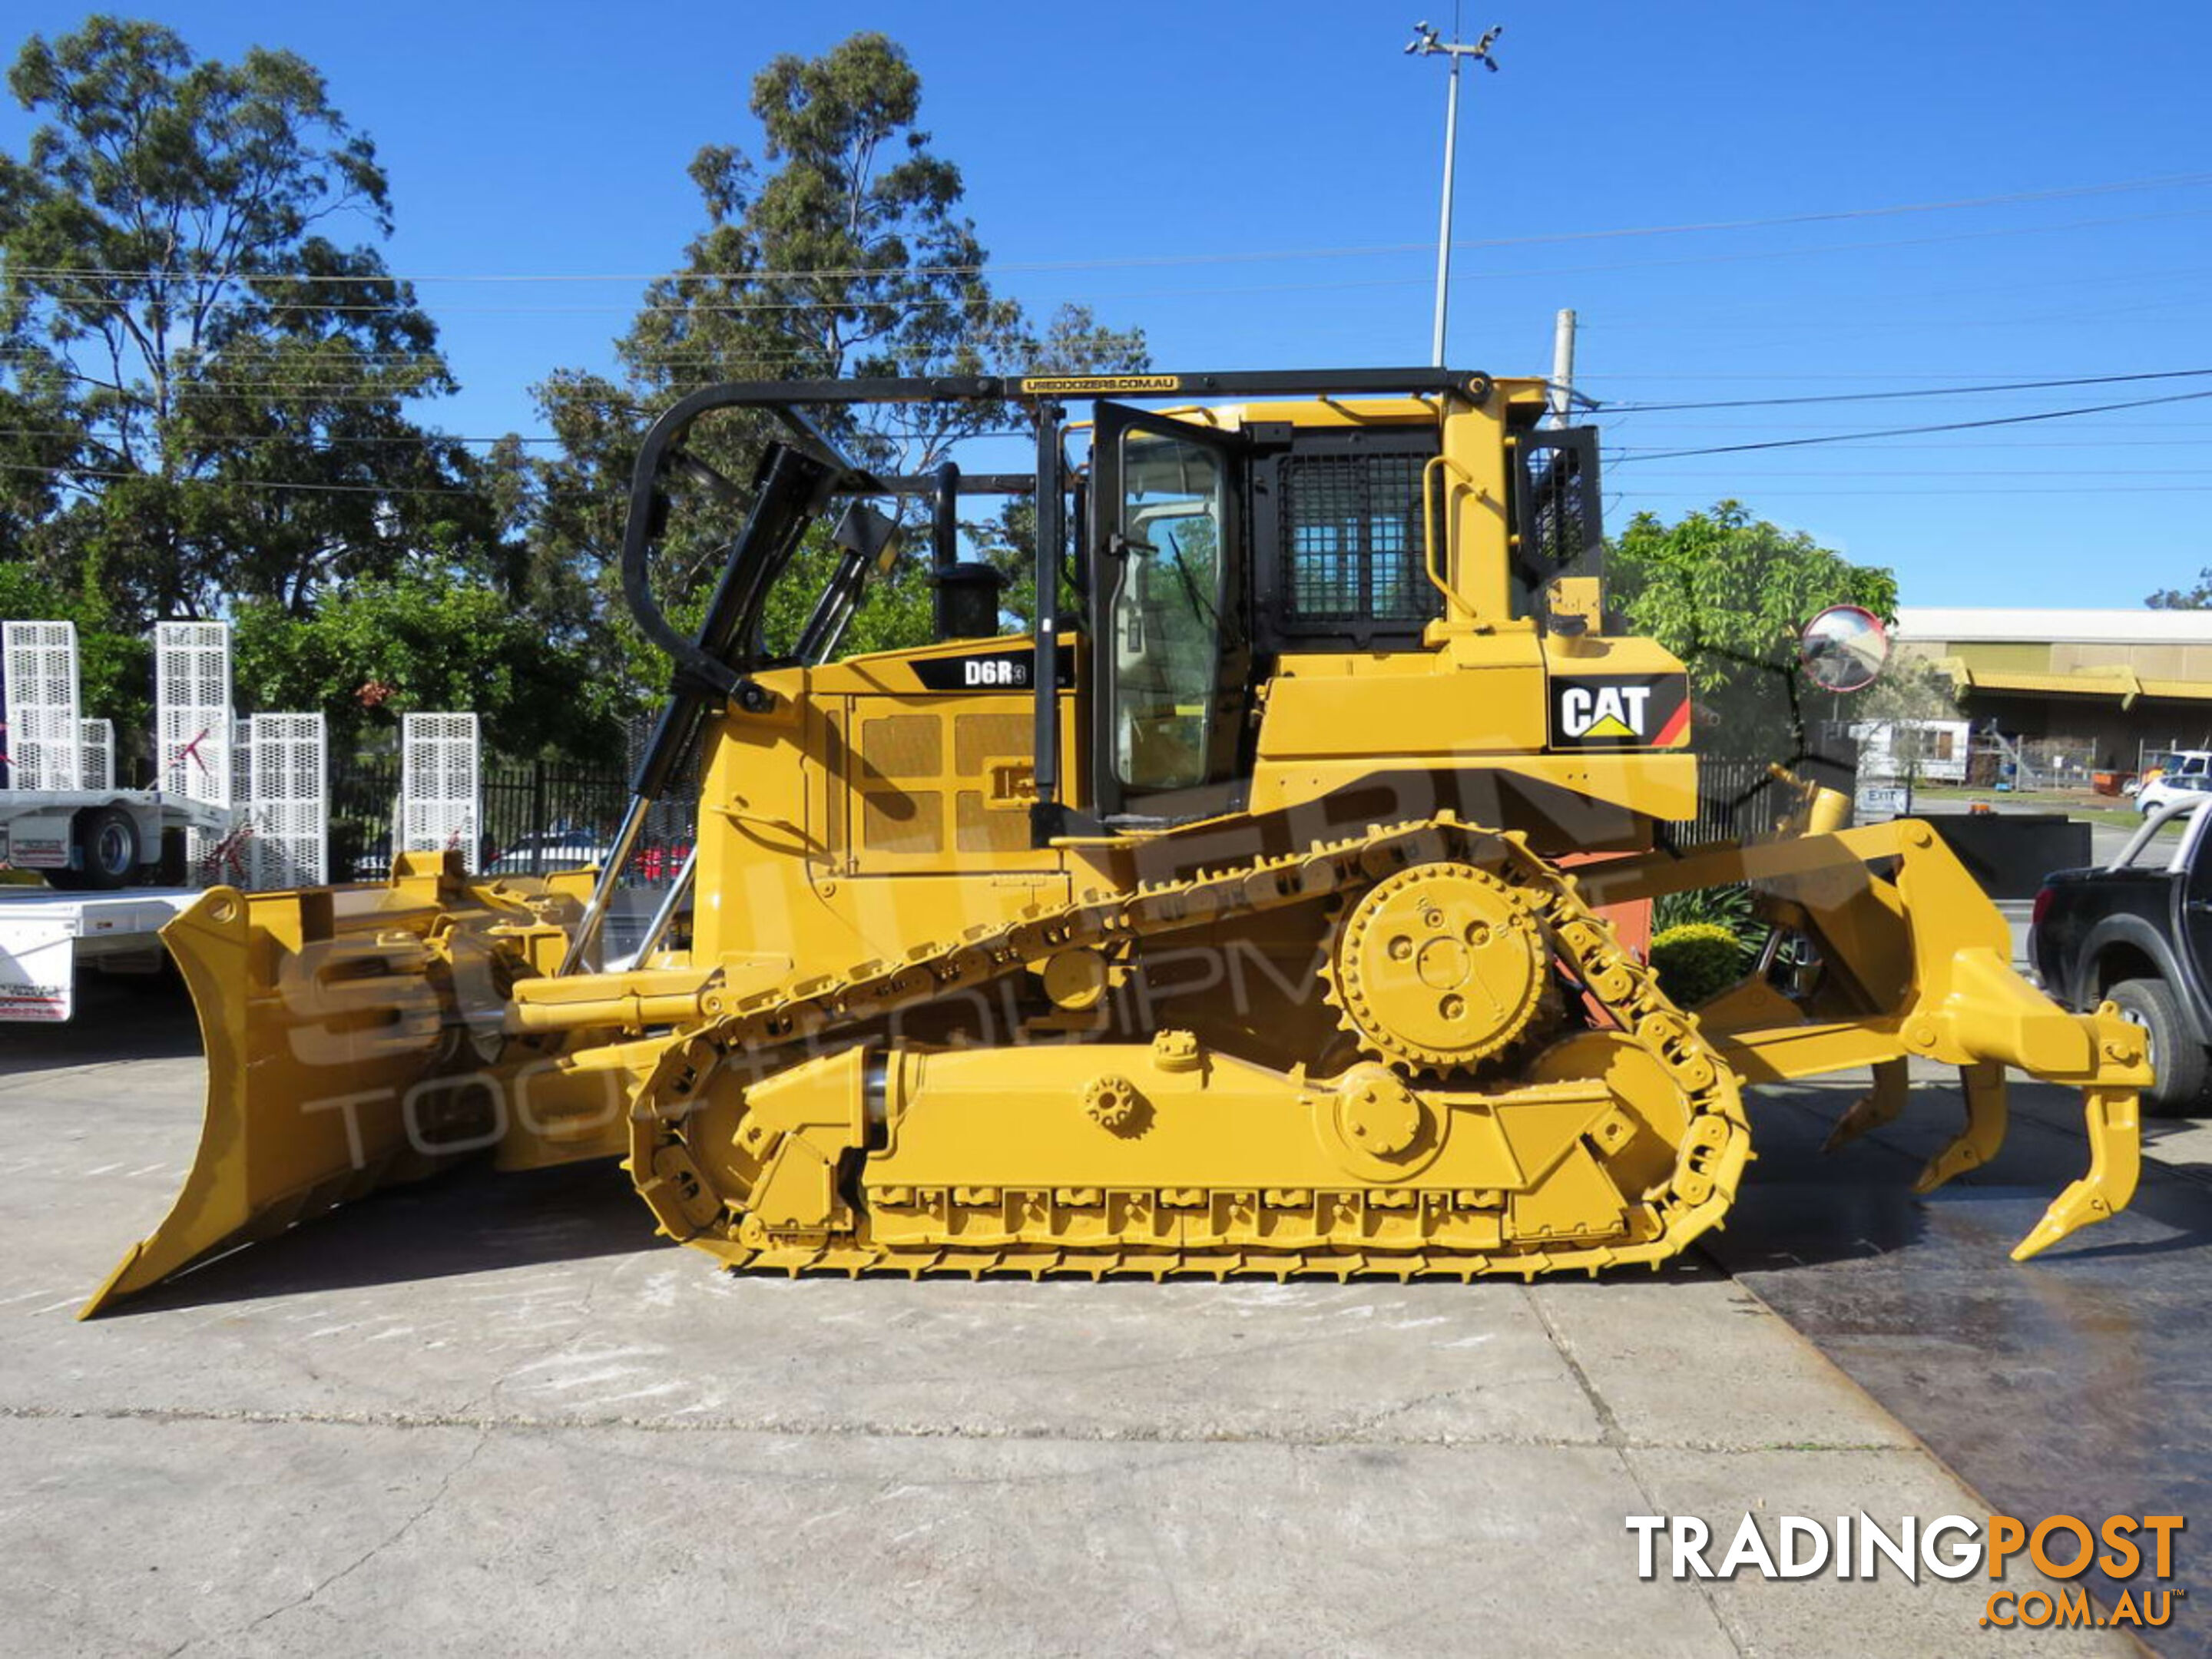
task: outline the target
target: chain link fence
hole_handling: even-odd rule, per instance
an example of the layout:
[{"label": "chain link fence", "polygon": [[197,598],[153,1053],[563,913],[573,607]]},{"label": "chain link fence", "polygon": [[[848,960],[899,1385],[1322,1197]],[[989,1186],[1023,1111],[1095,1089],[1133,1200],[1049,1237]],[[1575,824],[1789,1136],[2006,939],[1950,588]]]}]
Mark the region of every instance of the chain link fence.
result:
[{"label": "chain link fence", "polygon": [[2009,738],[2000,732],[1984,729],[1975,732],[1966,782],[1972,787],[2019,791],[2092,788],[2097,764],[2094,744],[2085,738]]}]

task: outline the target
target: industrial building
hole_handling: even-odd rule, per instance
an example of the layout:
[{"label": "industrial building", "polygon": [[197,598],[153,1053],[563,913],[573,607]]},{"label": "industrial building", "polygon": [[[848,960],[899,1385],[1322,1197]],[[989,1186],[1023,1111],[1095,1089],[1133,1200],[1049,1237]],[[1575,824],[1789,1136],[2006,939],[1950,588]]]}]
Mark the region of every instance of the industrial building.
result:
[{"label": "industrial building", "polygon": [[1899,654],[1938,661],[1948,671],[1977,738],[2001,737],[2035,758],[2047,781],[2076,781],[2071,773],[2134,773],[2166,750],[2212,748],[2212,611],[1900,606],[1894,631]]}]

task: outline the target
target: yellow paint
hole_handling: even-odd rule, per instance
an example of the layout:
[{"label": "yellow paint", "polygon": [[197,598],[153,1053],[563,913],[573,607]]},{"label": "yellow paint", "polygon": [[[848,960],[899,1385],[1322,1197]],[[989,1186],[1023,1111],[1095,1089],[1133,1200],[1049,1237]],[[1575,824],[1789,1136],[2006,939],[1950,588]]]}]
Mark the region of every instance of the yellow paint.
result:
[{"label": "yellow paint", "polygon": [[[1874,1065],[1878,1085],[1852,1131],[1900,1110],[1908,1055],[1965,1069],[1970,1121],[1924,1177],[1932,1186],[1995,1152],[2005,1066],[2083,1089],[2093,1164],[2021,1249],[2032,1252],[2124,1205],[2136,1179],[2135,1093],[2149,1078],[2138,1034],[2112,1014],[2066,1015],[2011,974],[2003,920],[1924,826],[1844,830],[1841,798],[1809,791],[1791,830],[1764,842],[1653,854],[1655,825],[1696,813],[1696,759],[1683,747],[1548,750],[1555,677],[1679,675],[1681,665],[1652,641],[1607,635],[1596,579],[1558,579],[1539,599],[1586,629],[1547,635],[1510,599],[1510,429],[1543,408],[1540,381],[1498,381],[1485,398],[1285,399],[1203,411],[1209,424],[1434,433],[1426,483],[1444,534],[1422,549],[1449,601],[1415,649],[1290,653],[1254,689],[1243,805],[1178,827],[1106,826],[1032,846],[1031,696],[1024,688],[927,690],[918,665],[988,649],[971,641],[758,673],[769,713],[725,713],[707,726],[697,902],[688,946],[634,971],[552,976],[586,878],[475,883],[430,860],[406,860],[388,889],[206,897],[167,934],[199,1005],[211,1076],[202,1148],[171,1217],[118,1268],[88,1312],[224,1248],[474,1149],[516,1169],[618,1153],[661,1227],[727,1261],[777,1269],[1516,1274],[1662,1261],[1724,1216],[1752,1152],[1741,1085]],[[1809,983],[1749,981],[1692,1013],[1675,1007],[1597,907],[1747,880],[1772,921],[1808,934],[1827,968]],[[1089,805],[1090,668],[1079,638],[1075,684],[1059,696],[1064,801]],[[1175,389],[1174,377],[1025,381],[1030,396]],[[1562,874],[1557,859],[1598,851],[1627,855]]]}]

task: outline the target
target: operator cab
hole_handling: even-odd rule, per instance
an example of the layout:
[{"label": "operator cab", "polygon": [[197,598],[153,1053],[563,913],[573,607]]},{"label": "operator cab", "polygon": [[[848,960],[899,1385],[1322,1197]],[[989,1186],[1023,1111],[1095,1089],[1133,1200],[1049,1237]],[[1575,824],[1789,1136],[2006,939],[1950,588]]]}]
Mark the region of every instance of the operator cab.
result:
[{"label": "operator cab", "polygon": [[[1302,657],[1361,674],[1463,633],[1601,631],[1596,578],[1601,550],[1595,432],[1540,427],[1547,406],[1536,382],[1504,390],[1485,375],[1425,369],[726,384],[698,392],[657,420],[641,448],[623,555],[623,587],[643,633],[676,663],[674,696],[638,769],[637,799],[657,799],[710,704],[755,717],[773,714],[778,695],[755,678],[769,670],[825,663],[926,501],[939,642],[975,641],[997,630],[1000,572],[962,554],[961,501],[969,496],[1026,497],[1034,506],[1035,592],[1077,594],[1072,617],[1045,599],[1028,661],[994,653],[991,683],[1033,698],[1030,842],[1146,832],[1245,808],[1252,789],[1264,688]],[[1031,424],[1036,463],[1028,473],[966,473],[949,461],[918,476],[886,476],[853,461],[818,421],[854,431],[856,406],[890,404],[1011,408]],[[740,504],[747,514],[696,637],[673,628],[652,593],[651,570],[679,539],[696,547]],[[750,491],[716,472],[690,439],[708,414],[781,422],[787,436],[768,445]],[[834,550],[830,573],[793,645],[771,651],[763,629],[772,590],[808,546]],[[1088,457],[1071,462],[1067,398],[1090,402]],[[1061,699],[1072,688],[1084,713],[1079,756],[1062,754]],[[676,493],[702,497],[708,514],[675,529],[670,509]],[[1448,439],[1448,415],[1479,412],[1472,440]],[[641,808],[634,805],[609,860],[618,868]],[[1184,404],[1171,413],[1135,406],[1131,398]]]},{"label": "operator cab", "polygon": [[[1088,522],[1081,526],[1093,704],[1091,766],[1096,819],[1104,830],[1145,829],[1242,809],[1257,727],[1255,692],[1285,654],[1382,654],[1423,650],[1435,625],[1471,610],[1444,576],[1446,469],[1434,417],[1310,425],[1215,410],[1209,418],[1154,413],[1103,400],[1097,405],[1087,473]],[[1517,462],[1509,509],[1516,551],[1505,598],[1510,616],[1533,615],[1561,574],[1595,575],[1599,546],[1595,432],[1536,429],[1528,409],[1510,437]]]}]

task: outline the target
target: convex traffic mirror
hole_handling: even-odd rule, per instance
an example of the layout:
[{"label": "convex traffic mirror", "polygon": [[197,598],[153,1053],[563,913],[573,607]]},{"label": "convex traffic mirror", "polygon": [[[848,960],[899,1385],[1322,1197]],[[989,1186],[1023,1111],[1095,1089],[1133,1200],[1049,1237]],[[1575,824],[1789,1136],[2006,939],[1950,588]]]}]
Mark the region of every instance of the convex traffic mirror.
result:
[{"label": "convex traffic mirror", "polygon": [[1861,690],[1876,680],[1890,652],[1890,638],[1880,620],[1871,612],[1857,605],[1838,605],[1821,611],[1806,624],[1800,635],[1801,663],[1806,676],[1822,690],[1840,693]]}]

